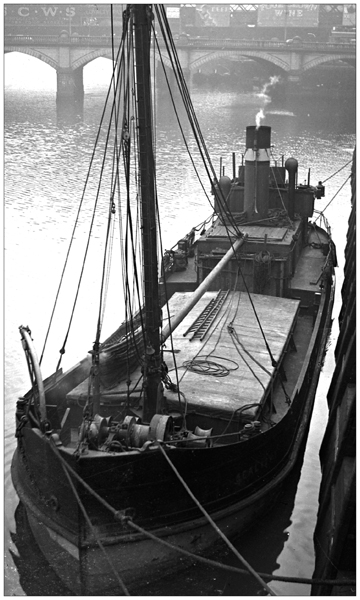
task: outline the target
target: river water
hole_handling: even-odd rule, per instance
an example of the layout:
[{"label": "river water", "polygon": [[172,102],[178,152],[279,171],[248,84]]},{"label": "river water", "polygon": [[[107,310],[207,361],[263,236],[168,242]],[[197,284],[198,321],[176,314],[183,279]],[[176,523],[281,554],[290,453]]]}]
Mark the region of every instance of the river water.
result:
[{"label": "river water", "polygon": [[[37,349],[40,353],[83,186],[110,74],[110,62],[100,58],[86,67],[84,73],[85,97],[83,106],[55,106],[56,85],[55,72],[48,66],[29,56],[13,53],[5,57],[5,436],[5,595],[70,595],[49,567],[27,531],[22,508],[11,484],[10,463],[15,448],[14,415],[16,401],[29,387],[26,363],[20,343],[18,328],[21,324],[30,326]],[[337,317],[340,305],[348,217],[350,212],[350,182],[337,192],[350,173],[350,165],[331,178],[337,170],[351,160],[355,141],[355,98],[346,96],[334,99],[294,98],[281,105],[265,104],[262,97],[222,87],[192,87],[191,94],[200,125],[216,169],[222,157],[227,173],[231,175],[231,154],[234,150],[239,157],[244,150],[245,126],[255,124],[255,116],[261,107],[266,115],[262,123],[271,126],[274,157],[295,155],[299,162],[299,180],[307,179],[307,169],[311,166],[311,182],[326,181],[326,196],[315,205],[322,211],[336,194],[325,213],[330,223],[338,254],[337,290],[333,329],[317,395],[304,461],[288,483],[277,506],[236,543],[238,550],[258,572],[311,578],[314,567],[313,534],[316,519],[320,472],[318,453],[327,418],[326,396],[334,364],[333,354],[337,333]],[[184,152],[177,149],[180,137],[170,105],[158,90],[157,132],[159,173],[158,182],[165,248],[171,245],[210,214],[210,208],[200,189]],[[247,576],[242,577],[195,564],[183,573],[146,586],[140,591],[140,595],[262,595],[262,590]],[[92,277],[90,272],[74,340],[84,339],[81,355],[70,347],[62,366],[66,368],[82,357],[92,345],[96,304],[90,294]],[[67,324],[60,320],[59,328],[49,346],[50,359],[43,362],[43,375],[47,376],[54,370]],[[279,595],[309,595],[310,585],[272,582],[271,587]],[[218,559],[239,567],[235,558],[221,548]],[[164,158],[167,166],[160,166]]]}]

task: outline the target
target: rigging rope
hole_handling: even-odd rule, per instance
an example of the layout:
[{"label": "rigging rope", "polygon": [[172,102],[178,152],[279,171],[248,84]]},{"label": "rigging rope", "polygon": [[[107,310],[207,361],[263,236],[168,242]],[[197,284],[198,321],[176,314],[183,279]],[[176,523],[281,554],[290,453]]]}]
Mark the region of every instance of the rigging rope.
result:
[{"label": "rigging rope", "polygon": [[[110,93],[115,71],[113,70],[111,81],[108,90],[99,126],[94,145],[84,186],[71,237],[65,260],[62,272],[51,315],[39,363],[41,365],[45,349],[50,331],[62,284],[67,266],[70,253],[75,235],[75,231],[77,227],[88,183],[90,176],[90,174],[95,157],[96,150],[99,140],[103,122],[105,117],[107,104],[110,96]],[[65,351],[65,346],[69,331],[68,331],[60,353],[63,354]],[[61,356],[57,367],[59,368],[61,360]]]},{"label": "rigging rope", "polygon": [[[56,372],[60,367],[62,357],[65,352],[65,348],[69,334],[78,298],[86,260],[89,248],[90,240],[95,217],[95,213],[99,198],[101,183],[101,177],[104,170],[106,154],[110,133],[110,125],[109,125],[107,129],[105,148],[101,169],[101,173],[94,205],[92,217],[90,225],[89,233],[77,288],[69,322],[65,338],[60,353],[60,357],[56,368]],[[64,267],[59,286],[58,292],[52,314],[48,331],[49,331],[58,296],[67,264],[70,251],[74,237],[75,230],[85,194],[90,175],[90,173],[94,159],[97,146],[99,139],[103,121],[105,116],[107,106],[116,70],[114,66],[101,119],[88,171],[78,212]],[[113,106],[111,111],[110,124],[113,116],[114,106]],[[119,48],[118,57],[123,46],[122,43]],[[122,42],[124,38],[124,31],[123,33]]]},{"label": "rigging rope", "polygon": [[318,217],[316,218],[314,222],[316,223],[316,222],[329,206],[342,189],[350,179],[351,178],[351,174],[350,174],[337,191],[332,198],[325,207],[320,213]]},{"label": "rigging rope", "polygon": [[351,162],[352,164],[353,158],[348,161],[348,162],[335,172],[327,178],[326,179],[322,181],[322,184],[326,183],[329,180],[337,174],[342,170],[347,167]]},{"label": "rigging rope", "polygon": [[[184,103],[188,108],[189,119],[191,120],[194,135],[197,141],[200,153],[203,157],[195,128],[197,128],[198,133],[213,173],[215,182],[218,184],[217,178],[211,162],[210,157],[207,152],[205,142],[202,136],[199,126],[184,79],[183,75],[177,56],[175,55],[175,61],[177,60],[178,64],[176,65],[177,69],[175,67],[174,63],[172,62],[173,67],[180,91],[184,99]],[[259,321],[257,316],[257,318],[265,343],[274,367],[276,365]],[[155,5],[155,10],[156,10],[169,55],[171,55],[164,31],[162,25],[158,8]],[[238,234],[241,234],[232,216],[226,209],[226,213],[232,225]],[[224,223],[231,247],[233,245],[227,225]],[[245,283],[245,285],[247,292],[251,301],[252,307],[256,315],[255,308],[248,289]],[[168,26],[167,33],[170,43],[174,44],[171,34]],[[245,281],[243,274],[242,274],[239,261],[235,254],[243,280]],[[163,6],[159,9],[164,13]],[[159,54],[161,55],[159,45],[158,47]],[[207,170],[210,181],[211,179],[208,170]],[[182,85],[180,88],[180,80]],[[191,119],[193,116],[193,122]]]},{"label": "rigging rope", "polygon": [[[172,66],[179,90],[183,100],[197,145],[205,167],[211,185],[218,184],[218,180],[199,125],[185,80],[179,59],[176,53],[176,50],[170,27],[167,21],[164,7],[155,5],[155,10],[157,14],[162,33],[166,47]],[[227,215],[232,225],[239,235],[241,235],[232,216],[226,205],[221,189],[218,187],[221,197],[219,200],[222,205],[222,209]],[[171,98],[173,99],[163,62],[162,62]],[[184,137],[183,131],[180,124],[174,102],[173,104],[180,128]],[[157,41],[158,52],[161,58],[161,50]],[[209,176],[211,171],[213,179]],[[205,154],[207,161],[204,159]],[[185,144],[188,149],[186,141]]]}]

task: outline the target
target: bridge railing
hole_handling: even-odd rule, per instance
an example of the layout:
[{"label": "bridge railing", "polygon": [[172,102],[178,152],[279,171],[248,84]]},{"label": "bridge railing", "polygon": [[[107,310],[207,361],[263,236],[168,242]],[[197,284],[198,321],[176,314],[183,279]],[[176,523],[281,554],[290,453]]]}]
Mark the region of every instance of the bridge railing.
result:
[{"label": "bridge railing", "polygon": [[221,40],[189,39],[184,43],[176,41],[176,45],[181,47],[184,46],[203,48],[218,48],[223,49],[228,48],[268,49],[292,51],[331,51],[348,50],[355,51],[355,43],[313,42],[289,43],[285,41],[257,40],[235,40],[225,39]]},{"label": "bridge railing", "polygon": [[[241,49],[274,50],[304,52],[314,51],[337,52],[355,52],[356,46],[354,43],[332,42],[312,42],[290,43],[283,41],[259,40],[239,40],[227,39],[217,40],[190,38],[176,40],[176,46],[179,48],[197,48],[201,49],[214,48],[222,50],[227,48],[232,49]],[[13,46],[54,46],[87,46],[110,47],[113,40],[110,36],[82,36],[74,34],[70,36],[44,35],[4,35],[4,42],[6,47]],[[161,37],[158,41],[160,46],[164,46]],[[115,36],[116,41],[120,41],[120,36]]]},{"label": "bridge railing", "polygon": [[[112,40],[111,36],[82,36],[73,34],[73,35],[64,37],[55,35],[5,35],[4,40],[5,46],[16,45],[23,45],[27,46],[31,45],[66,46],[72,45],[79,46],[77,45],[94,46],[111,46]],[[118,36],[116,40],[120,40]]]}]

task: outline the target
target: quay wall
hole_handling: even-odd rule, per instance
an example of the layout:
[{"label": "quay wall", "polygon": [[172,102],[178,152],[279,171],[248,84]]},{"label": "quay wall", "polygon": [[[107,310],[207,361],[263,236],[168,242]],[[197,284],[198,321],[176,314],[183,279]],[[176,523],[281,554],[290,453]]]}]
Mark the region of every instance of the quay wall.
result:
[{"label": "quay wall", "polygon": [[356,569],[356,402],[356,238],[356,160],[354,152],[351,180],[351,197],[352,209],[349,220],[345,258],[344,282],[342,288],[342,305],[339,317],[339,334],[335,350],[335,368],[327,397],[329,409],[329,418],[320,451],[322,478],[319,495],[319,506],[317,522],[314,534],[314,542],[316,559],[313,577],[325,580],[338,580],[338,585],[334,586],[326,584],[312,586],[311,595],[356,595],[355,587],[343,586],[340,580],[355,579]]}]

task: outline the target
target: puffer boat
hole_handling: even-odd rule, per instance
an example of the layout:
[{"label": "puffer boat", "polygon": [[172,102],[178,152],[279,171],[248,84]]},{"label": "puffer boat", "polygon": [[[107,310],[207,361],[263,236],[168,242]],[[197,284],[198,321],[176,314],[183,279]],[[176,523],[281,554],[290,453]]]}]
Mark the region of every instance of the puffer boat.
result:
[{"label": "puffer boat", "polygon": [[[297,161],[290,157],[280,165],[271,163],[271,128],[263,125],[249,126],[246,131],[246,152],[231,178],[224,175],[210,179],[215,208],[211,224],[198,233],[194,228],[162,257],[162,274],[159,280],[157,254],[157,209],[154,196],[151,120],[149,52],[152,22],[149,5],[131,5],[125,14],[123,38],[132,36],[136,53],[136,127],[133,134],[125,125],[131,118],[114,119],[122,127],[117,155],[120,165],[134,135],[138,147],[143,258],[143,290],[136,318],[127,320],[103,343],[98,328],[93,349],[88,354],[77,339],[81,361],[63,373],[61,368],[44,380],[29,327],[19,327],[32,387],[16,404],[17,447],[12,464],[12,478],[35,538],[48,561],[73,592],[80,595],[103,594],[106,590],[133,589],[140,583],[181,568],[181,551],[203,556],[211,554],[219,538],[219,529],[227,539],[250,528],[276,501],[284,483],[304,449],[331,322],[336,256],[328,225],[320,227],[313,218],[315,200],[325,195],[323,185],[297,184]],[[129,63],[118,61],[118,72]]]}]

